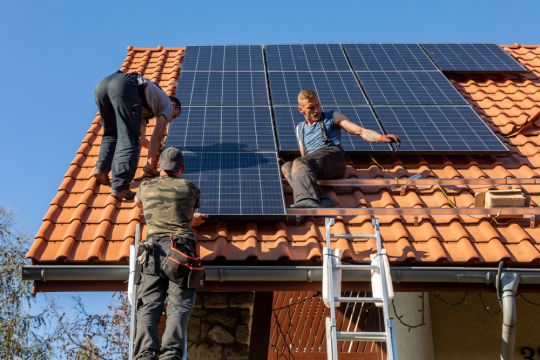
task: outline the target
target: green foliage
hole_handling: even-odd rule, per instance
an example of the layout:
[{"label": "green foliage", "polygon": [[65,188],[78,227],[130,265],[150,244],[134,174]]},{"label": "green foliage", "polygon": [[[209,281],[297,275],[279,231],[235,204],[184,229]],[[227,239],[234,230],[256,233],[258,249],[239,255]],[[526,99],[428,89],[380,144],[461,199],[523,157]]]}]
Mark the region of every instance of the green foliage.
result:
[{"label": "green foliage", "polygon": [[31,283],[22,280],[21,271],[25,261],[25,251],[28,247],[28,237],[13,230],[13,216],[6,208],[0,206],[0,305],[0,354],[1,359],[48,359],[52,354],[52,338],[43,334],[40,330],[45,326],[49,315],[45,313],[31,314],[30,307],[33,302]]},{"label": "green foliage", "polygon": [[73,298],[67,306],[58,303],[46,297],[39,304],[32,295],[32,282],[22,280],[22,268],[27,262],[24,257],[30,244],[29,237],[16,231],[13,225],[13,217],[9,210],[0,205],[0,359],[19,360],[63,359],[96,360],[127,359],[129,332],[129,303],[125,293],[118,293],[113,296],[113,302],[109,305],[106,314],[88,314],[80,298]]}]

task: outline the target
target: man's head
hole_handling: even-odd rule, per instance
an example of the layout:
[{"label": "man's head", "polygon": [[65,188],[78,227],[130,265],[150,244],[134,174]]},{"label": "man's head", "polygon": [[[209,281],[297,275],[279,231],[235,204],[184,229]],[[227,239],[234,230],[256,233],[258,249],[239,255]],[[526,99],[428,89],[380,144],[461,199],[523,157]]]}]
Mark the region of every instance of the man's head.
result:
[{"label": "man's head", "polygon": [[184,160],[182,152],[178,149],[174,147],[168,147],[162,151],[159,160],[159,166],[160,170],[168,175],[179,176],[183,173],[185,167],[184,164]]},{"label": "man's head", "polygon": [[321,115],[321,109],[319,101],[317,95],[313,90],[309,89],[302,89],[298,95],[298,110],[304,115],[305,119],[309,122],[314,122],[320,119]]},{"label": "man's head", "polygon": [[173,119],[177,117],[181,114],[181,103],[179,99],[177,97],[173,96],[169,96],[171,103],[173,115],[172,116]]}]

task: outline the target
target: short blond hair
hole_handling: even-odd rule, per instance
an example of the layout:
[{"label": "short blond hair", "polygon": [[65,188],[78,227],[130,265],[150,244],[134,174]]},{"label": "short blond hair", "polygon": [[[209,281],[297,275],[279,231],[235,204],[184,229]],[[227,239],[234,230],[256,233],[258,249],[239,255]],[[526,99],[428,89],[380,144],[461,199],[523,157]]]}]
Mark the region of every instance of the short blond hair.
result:
[{"label": "short blond hair", "polygon": [[305,100],[312,100],[318,97],[317,96],[317,95],[313,90],[306,88],[300,91],[298,95],[298,101]]}]

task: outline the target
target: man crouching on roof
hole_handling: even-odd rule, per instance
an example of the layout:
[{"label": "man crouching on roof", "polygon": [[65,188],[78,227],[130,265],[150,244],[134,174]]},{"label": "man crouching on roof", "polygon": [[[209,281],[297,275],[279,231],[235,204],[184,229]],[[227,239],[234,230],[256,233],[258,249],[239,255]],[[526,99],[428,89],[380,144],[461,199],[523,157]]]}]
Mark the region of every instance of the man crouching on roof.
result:
[{"label": "man crouching on roof", "polygon": [[[195,300],[195,285],[192,280],[198,270],[201,277],[203,269],[196,255],[196,241],[192,228],[201,225],[208,216],[194,211],[199,207],[200,191],[191,181],[180,178],[185,169],[182,151],[170,146],[164,150],[159,159],[160,176],[142,183],[135,198],[136,203],[142,205],[147,227],[147,238],[140,246],[141,251],[137,259],[141,267],[141,277],[138,286],[136,309],[137,323],[134,347],[135,359],[180,359],[187,350],[187,325]],[[165,301],[167,296],[167,319],[160,350],[158,343],[157,328]]]},{"label": "man crouching on roof", "polygon": [[360,137],[369,142],[399,143],[399,137],[393,134],[381,134],[373,130],[366,129],[354,123],[343,114],[337,111],[330,111],[322,112],[317,94],[309,89],[302,89],[298,95],[298,110],[305,116],[305,121],[298,124],[295,129],[301,156],[293,161],[285,163],[281,168],[283,174],[293,189],[294,203],[289,207],[299,208],[336,207],[335,202],[329,198],[317,184],[317,180],[337,179],[345,177],[347,157],[341,146],[341,129]]}]

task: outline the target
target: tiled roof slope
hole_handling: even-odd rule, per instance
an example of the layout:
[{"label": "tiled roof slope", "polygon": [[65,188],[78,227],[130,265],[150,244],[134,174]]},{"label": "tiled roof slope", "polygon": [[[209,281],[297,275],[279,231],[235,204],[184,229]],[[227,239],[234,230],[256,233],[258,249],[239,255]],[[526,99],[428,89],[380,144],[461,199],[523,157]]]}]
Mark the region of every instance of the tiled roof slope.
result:
[{"label": "tiled roof slope", "polygon": [[[377,158],[378,166],[369,156],[355,162],[346,176],[360,178],[405,177],[422,172],[425,176],[443,178],[532,178],[540,175],[540,46],[516,45],[503,48],[531,71],[525,75],[502,74],[486,75],[451,75],[452,81],[511,150],[510,155],[454,156],[401,156],[394,158]],[[125,263],[129,255],[129,247],[134,241],[135,223],[145,221],[140,210],[131,202],[117,202],[110,194],[110,188],[97,185],[91,176],[97,157],[101,138],[99,121],[96,116],[66,174],[27,255],[35,263],[65,262],[70,263]],[[482,265],[503,260],[519,265],[537,264],[540,260],[540,228],[530,228],[528,220],[490,220],[484,217],[457,216],[421,217],[416,221],[409,217],[385,216],[380,218],[383,241],[393,262]],[[291,225],[284,222],[221,222],[205,224],[197,233],[201,256],[208,261],[287,261],[319,261],[322,253],[324,226],[317,221],[309,220],[301,225]],[[343,193],[330,190],[329,195],[343,207],[451,207],[453,201],[457,207],[469,207],[474,205],[474,191],[469,188],[436,187],[397,189],[371,187]],[[143,49],[130,47],[122,69],[142,73],[159,84],[170,94],[174,93],[184,49]],[[352,241],[338,238],[335,244],[344,250],[344,259],[361,261],[367,260],[376,247],[373,240]],[[357,216],[337,220],[336,233],[368,233],[373,231],[369,218]],[[539,206],[539,186],[523,186],[531,195],[531,206]],[[136,177],[140,176],[147,154],[144,148]],[[287,203],[291,202],[291,193],[286,193]]]}]

